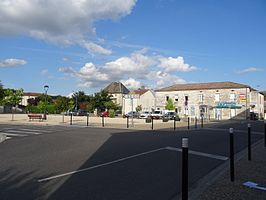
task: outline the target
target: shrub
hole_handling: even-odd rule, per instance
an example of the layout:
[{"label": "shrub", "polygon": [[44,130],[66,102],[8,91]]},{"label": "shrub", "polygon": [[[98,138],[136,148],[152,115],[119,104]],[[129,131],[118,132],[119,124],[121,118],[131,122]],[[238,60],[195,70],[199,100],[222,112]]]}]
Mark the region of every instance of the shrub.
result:
[{"label": "shrub", "polygon": [[110,109],[109,112],[109,117],[111,118],[115,118],[115,111],[112,109]]}]

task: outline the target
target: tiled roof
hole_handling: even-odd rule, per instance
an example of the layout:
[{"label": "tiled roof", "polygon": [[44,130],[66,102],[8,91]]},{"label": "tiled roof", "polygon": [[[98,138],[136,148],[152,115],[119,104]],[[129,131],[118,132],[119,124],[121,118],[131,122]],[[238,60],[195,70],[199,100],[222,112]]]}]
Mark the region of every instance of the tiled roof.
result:
[{"label": "tiled roof", "polygon": [[30,92],[27,92],[23,93],[23,96],[36,96],[36,97],[41,95],[41,93]]},{"label": "tiled roof", "polygon": [[218,89],[231,89],[246,88],[250,88],[251,90],[255,90],[254,89],[247,85],[231,82],[212,82],[208,83],[200,83],[182,84],[177,84],[167,87],[156,90],[157,92],[170,91],[177,91],[194,90],[199,90]]},{"label": "tiled roof", "polygon": [[148,89],[139,89],[132,91],[129,93],[136,94],[142,95],[148,91]]},{"label": "tiled roof", "polygon": [[109,93],[113,94],[116,93],[128,94],[129,92],[129,90],[120,82],[113,82],[110,84],[105,88],[103,89]]}]

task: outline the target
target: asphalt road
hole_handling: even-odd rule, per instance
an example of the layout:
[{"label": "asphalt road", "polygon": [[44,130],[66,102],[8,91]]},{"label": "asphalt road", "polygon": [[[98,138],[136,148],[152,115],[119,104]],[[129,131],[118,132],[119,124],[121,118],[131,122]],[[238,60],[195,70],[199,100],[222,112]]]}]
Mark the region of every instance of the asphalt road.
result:
[{"label": "asphalt road", "polygon": [[[157,200],[172,199],[181,193],[181,142],[184,137],[189,137],[189,149],[193,151],[189,155],[189,186],[194,187],[200,179],[217,167],[224,163],[229,155],[229,138],[228,129],[232,127],[235,129],[235,148],[236,154],[247,147],[247,124],[232,121],[228,123],[223,123],[196,130],[175,130],[137,131],[100,128],[83,128],[79,127],[47,126],[42,127],[34,126],[24,126],[0,125],[0,131],[12,134],[21,134],[25,136],[14,135],[10,139],[0,144],[0,194],[1,200],[27,200],[36,199],[62,200],[73,199],[78,200],[89,199],[96,200],[111,199],[122,200],[152,199]],[[262,138],[263,123],[257,122],[252,122],[252,144]]]}]

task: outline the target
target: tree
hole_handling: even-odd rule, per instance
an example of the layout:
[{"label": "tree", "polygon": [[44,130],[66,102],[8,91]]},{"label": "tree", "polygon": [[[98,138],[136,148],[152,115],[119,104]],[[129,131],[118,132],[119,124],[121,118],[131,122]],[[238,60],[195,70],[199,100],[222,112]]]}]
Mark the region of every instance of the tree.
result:
[{"label": "tree", "polygon": [[4,89],[2,84],[0,80],[0,103],[1,103],[4,97]]},{"label": "tree", "polygon": [[112,101],[112,95],[111,95],[107,92],[103,90],[98,93],[95,93],[94,97],[95,98],[91,99],[92,106],[93,104],[94,109],[97,108],[98,112],[101,112],[105,110],[106,108],[106,102],[108,102]]},{"label": "tree", "polygon": [[86,95],[84,91],[80,91],[73,93],[72,98],[72,100],[78,105],[75,105],[75,106],[77,110],[80,109],[81,109],[80,106],[81,103],[88,102],[90,100],[90,96]]},{"label": "tree", "polygon": [[60,113],[64,111],[68,110],[69,106],[69,101],[70,101],[67,97],[59,96],[55,99],[55,101],[54,102],[57,114],[58,113]]},{"label": "tree", "polygon": [[11,106],[12,112],[12,120],[14,120],[14,115],[12,106],[13,107],[17,107],[21,101],[22,99],[23,93],[23,89],[15,90],[8,89],[4,91],[5,98],[3,99],[3,103],[4,105],[8,105]]},{"label": "tree", "polygon": [[166,110],[174,110],[175,108],[174,103],[173,105],[173,100],[170,98],[169,98],[165,107]]},{"label": "tree", "polygon": [[136,108],[137,113],[138,112],[142,111],[142,105],[138,105]]}]

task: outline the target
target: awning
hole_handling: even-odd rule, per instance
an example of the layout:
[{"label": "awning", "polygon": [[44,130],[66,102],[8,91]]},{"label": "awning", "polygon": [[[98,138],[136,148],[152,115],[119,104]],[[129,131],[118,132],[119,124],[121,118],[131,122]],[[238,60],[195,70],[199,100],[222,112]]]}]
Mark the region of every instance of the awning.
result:
[{"label": "awning", "polygon": [[215,107],[214,105],[214,108],[223,109],[221,108],[234,109],[240,109],[243,107],[240,105],[238,105],[234,102],[222,102],[218,103]]}]

